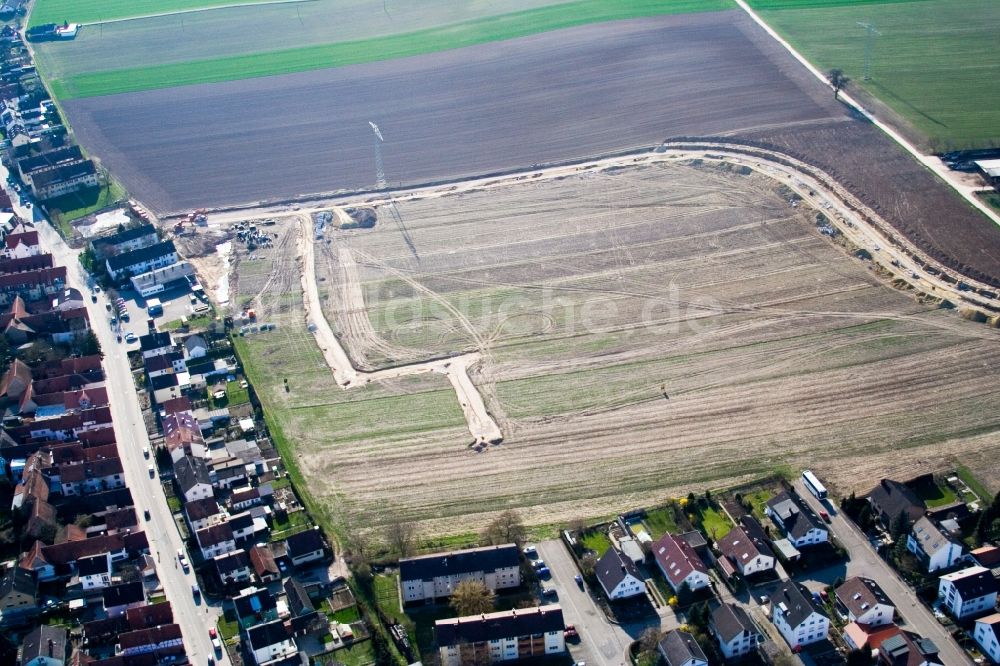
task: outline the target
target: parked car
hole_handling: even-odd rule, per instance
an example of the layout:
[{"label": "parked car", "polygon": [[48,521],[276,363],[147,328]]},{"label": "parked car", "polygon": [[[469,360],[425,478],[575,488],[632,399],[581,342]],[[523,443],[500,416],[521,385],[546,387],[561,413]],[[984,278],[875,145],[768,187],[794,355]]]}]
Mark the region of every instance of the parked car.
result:
[{"label": "parked car", "polygon": [[185,554],[183,549],[178,549],[177,554],[178,560],[186,574],[187,570],[188,572],[189,565]]},{"label": "parked car", "polygon": [[574,638],[578,637],[578,633],[574,625],[570,624],[565,626],[564,633],[564,638]]},{"label": "parked car", "polygon": [[827,511],[823,510],[822,509],[819,513],[820,516],[825,522],[830,523],[831,519]]},{"label": "parked car", "polygon": [[201,593],[200,589],[196,584],[192,584],[191,589],[193,598],[197,601],[201,599]]},{"label": "parked car", "polygon": [[547,587],[542,589],[542,595],[546,597],[555,598],[559,595],[555,587]]},{"label": "parked car", "polygon": [[217,631],[215,627],[209,627],[209,634],[213,647],[217,653],[221,653],[222,649],[222,646],[217,634]]},{"label": "parked car", "polygon": [[545,568],[545,564],[544,560],[539,559],[532,562],[532,566],[537,570],[544,568]]},{"label": "parked car", "polygon": [[150,451],[148,446],[144,446],[143,448],[143,452],[144,458],[148,459],[150,456]]},{"label": "parked car", "polygon": [[578,574],[574,576],[574,579],[577,584],[581,589],[584,587],[584,583],[582,575]]},{"label": "parked car", "polygon": [[536,547],[532,545],[527,545],[529,546],[524,547],[523,551],[526,556],[530,557],[534,557],[537,553]]},{"label": "parked car", "polygon": [[131,344],[136,343],[137,339],[134,333],[130,332],[128,332],[125,337],[125,339],[126,343]]},{"label": "parked car", "polygon": [[154,478],[155,476],[155,468],[153,464],[149,464],[147,469],[149,474],[150,478]]},{"label": "parked car", "polygon": [[145,509],[144,512],[144,519],[148,521],[152,518],[148,509]]},{"label": "parked car", "polygon": [[93,293],[91,297],[93,303],[97,303],[98,301],[98,297],[96,293]]},{"label": "parked car", "polygon": [[551,574],[550,570],[546,567],[542,567],[536,570],[537,575],[542,578],[547,577]]}]

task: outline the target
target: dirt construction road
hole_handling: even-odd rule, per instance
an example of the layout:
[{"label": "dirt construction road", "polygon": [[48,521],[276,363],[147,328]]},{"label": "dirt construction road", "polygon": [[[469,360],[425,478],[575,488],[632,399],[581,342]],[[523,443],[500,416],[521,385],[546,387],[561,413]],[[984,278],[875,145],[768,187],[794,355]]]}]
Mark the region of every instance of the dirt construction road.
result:
[{"label": "dirt construction road", "polygon": [[314,241],[312,223],[308,216],[301,215],[299,229],[299,249],[302,260],[302,281],[306,319],[327,362],[340,386],[345,389],[407,376],[433,372],[445,375],[454,389],[472,435],[476,444],[499,443],[503,438],[501,431],[489,413],[478,390],[469,377],[468,370],[480,360],[479,353],[468,354],[446,359],[410,364],[373,372],[361,372],[355,369],[323,313],[316,281]]}]

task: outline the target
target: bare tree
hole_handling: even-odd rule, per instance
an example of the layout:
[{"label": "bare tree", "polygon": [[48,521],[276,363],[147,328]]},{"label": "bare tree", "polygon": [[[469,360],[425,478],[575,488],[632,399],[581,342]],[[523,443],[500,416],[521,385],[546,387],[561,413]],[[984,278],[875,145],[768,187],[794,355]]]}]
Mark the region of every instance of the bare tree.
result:
[{"label": "bare tree", "polygon": [[835,99],[839,99],[839,92],[849,83],[850,79],[845,75],[841,69],[834,68],[834,69],[829,70],[827,77],[829,82],[833,88],[835,93]]},{"label": "bare tree", "polygon": [[593,575],[596,569],[598,559],[593,552],[586,552],[580,559],[580,567],[583,575],[589,577]]},{"label": "bare tree", "polygon": [[489,545],[498,545],[508,543],[515,543],[520,547],[525,541],[527,536],[526,529],[519,514],[513,510],[506,510],[499,514],[487,527],[482,536],[483,540]]},{"label": "bare tree", "polygon": [[476,615],[490,612],[494,609],[495,595],[483,582],[472,579],[460,581],[453,591],[449,605],[454,609],[459,616]]},{"label": "bare tree", "polygon": [[414,523],[398,520],[394,520],[387,525],[386,529],[387,538],[390,548],[402,558],[412,555],[414,544],[416,529]]}]

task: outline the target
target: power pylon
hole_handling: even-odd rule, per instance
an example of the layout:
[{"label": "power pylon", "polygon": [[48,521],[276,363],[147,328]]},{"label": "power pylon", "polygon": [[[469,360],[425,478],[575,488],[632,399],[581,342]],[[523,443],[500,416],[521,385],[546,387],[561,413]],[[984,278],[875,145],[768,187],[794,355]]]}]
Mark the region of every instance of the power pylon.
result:
[{"label": "power pylon", "polygon": [[868,82],[871,78],[871,65],[873,56],[875,37],[882,35],[871,22],[857,22],[858,26],[865,28],[866,32],[866,37],[864,55],[863,80]]}]

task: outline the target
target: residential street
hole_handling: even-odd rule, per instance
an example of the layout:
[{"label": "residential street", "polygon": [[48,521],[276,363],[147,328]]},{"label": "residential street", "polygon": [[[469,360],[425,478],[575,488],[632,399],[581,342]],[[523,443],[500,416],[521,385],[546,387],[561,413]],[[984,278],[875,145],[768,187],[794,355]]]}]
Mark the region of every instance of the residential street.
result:
[{"label": "residential street", "polygon": [[[147,468],[154,458],[144,459],[143,448],[149,444],[123,343],[119,343],[108,326],[105,306],[106,296],[103,292],[97,303],[92,303],[85,273],[77,257],[77,252],[66,245],[55,230],[44,220],[35,220],[42,246],[53,254],[55,264],[67,266],[68,285],[81,291],[87,304],[92,327],[98,337],[103,351],[106,382],[118,445],[127,484],[133,497],[138,518],[148,537],[151,552],[157,560],[158,574],[173,611],[174,621],[180,625],[188,656],[192,664],[206,664],[209,656],[214,656],[222,663],[229,663],[224,655],[214,655],[207,628],[215,625],[221,607],[206,605],[204,596],[199,604],[194,601],[191,587],[196,582],[193,573],[185,575],[178,564],[176,552],[184,546],[175,526],[157,476],[151,480]],[[19,207],[15,201],[15,212],[27,219],[33,219],[32,210]],[[150,511],[151,521],[143,520],[143,510]],[[0,178],[6,179],[6,170],[0,168]]]},{"label": "residential street", "polygon": [[865,576],[875,579],[895,605],[902,618],[901,626],[932,640],[940,650],[940,656],[944,663],[950,665],[968,664],[972,663],[933,615],[917,598],[915,593],[873,549],[867,539],[833,502],[821,502],[810,493],[799,479],[794,482],[795,489],[815,511],[826,510],[831,518],[831,530],[850,555],[845,578],[853,576]]}]

